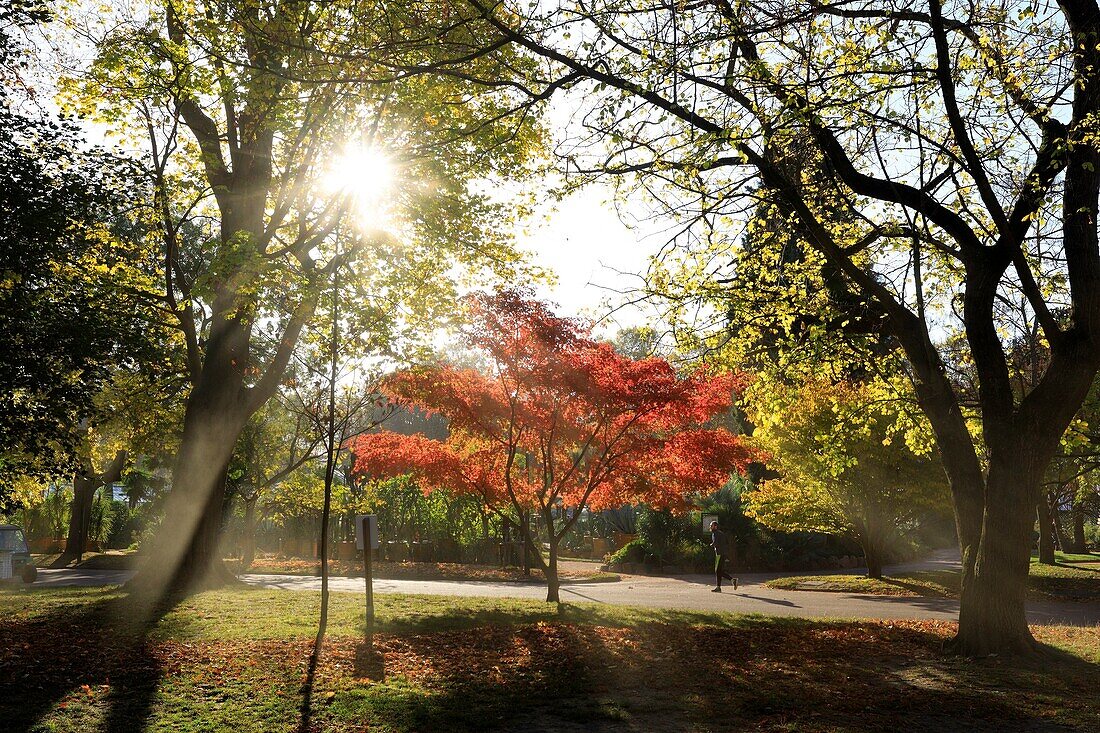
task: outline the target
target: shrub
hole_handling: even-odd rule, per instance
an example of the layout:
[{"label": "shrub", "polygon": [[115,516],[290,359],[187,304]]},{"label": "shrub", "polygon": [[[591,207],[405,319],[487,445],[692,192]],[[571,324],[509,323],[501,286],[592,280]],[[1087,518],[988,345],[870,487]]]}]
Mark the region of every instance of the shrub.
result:
[{"label": "shrub", "polygon": [[646,558],[650,553],[644,540],[640,538],[628,543],[611,554],[608,559],[608,564],[619,564],[627,562],[634,563],[644,562]]}]

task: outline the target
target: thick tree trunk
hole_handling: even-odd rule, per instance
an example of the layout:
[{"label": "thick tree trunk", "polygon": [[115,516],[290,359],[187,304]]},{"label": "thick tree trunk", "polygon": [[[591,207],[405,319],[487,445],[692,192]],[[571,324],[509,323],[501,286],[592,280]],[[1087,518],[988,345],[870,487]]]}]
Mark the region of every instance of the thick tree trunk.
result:
[{"label": "thick tree trunk", "polygon": [[91,512],[95,492],[102,484],[93,477],[87,474],[91,472],[81,471],[73,476],[73,497],[70,510],[70,517],[65,552],[53,563],[53,567],[64,567],[73,562],[80,562],[86,547],[91,519]]},{"label": "thick tree trunk", "polygon": [[858,539],[863,550],[867,567],[867,577],[874,579],[881,579],[887,543],[884,527],[885,523],[875,510],[865,512],[865,517],[857,526],[860,530]]},{"label": "thick tree trunk", "polygon": [[218,557],[225,491],[225,477],[237,439],[251,412],[242,399],[239,374],[234,362],[232,351],[210,343],[202,377],[192,390],[184,420],[184,428],[163,521],[155,537],[148,561],[133,580],[136,587],[155,593],[185,590],[194,585],[218,585],[233,579]]},{"label": "thick tree trunk", "polygon": [[1070,551],[1076,553],[1085,553],[1087,545],[1085,535],[1085,512],[1083,504],[1079,500],[1075,500],[1073,505],[1072,514],[1073,525],[1072,530],[1073,535]]},{"label": "thick tree trunk", "polygon": [[972,578],[964,577],[960,597],[959,632],[948,646],[955,652],[969,656],[984,656],[994,653],[1029,653],[1035,650],[1035,642],[1027,625],[1025,610],[1032,533],[1034,525],[1032,508],[1038,495],[1038,479],[1028,480],[1026,472],[995,460],[991,465],[987,483],[988,500],[984,514],[982,533],[976,555]]},{"label": "thick tree trunk", "polygon": [[92,507],[95,493],[100,487],[120,480],[123,467],[125,466],[127,455],[126,451],[119,451],[113,460],[102,473],[96,474],[90,459],[84,458],[81,470],[74,475],[73,482],[74,493],[71,506],[69,527],[65,552],[50,566],[56,568],[65,567],[72,563],[81,561],[89,536]]},{"label": "thick tree trunk", "polygon": [[1043,564],[1052,565],[1056,563],[1054,540],[1054,531],[1049,504],[1045,491],[1037,503],[1036,508],[1038,532],[1038,561]]},{"label": "thick tree trunk", "polygon": [[883,556],[881,548],[871,541],[866,541],[861,544],[865,555],[867,567],[867,577],[874,579],[881,579],[883,574]]},{"label": "thick tree trunk", "polygon": [[195,524],[195,528],[178,565],[177,572],[170,584],[172,588],[183,589],[193,586],[215,587],[223,584],[232,577],[222,562],[221,551],[221,531],[223,527],[226,477],[228,469],[228,458],[208,489],[208,495]]}]

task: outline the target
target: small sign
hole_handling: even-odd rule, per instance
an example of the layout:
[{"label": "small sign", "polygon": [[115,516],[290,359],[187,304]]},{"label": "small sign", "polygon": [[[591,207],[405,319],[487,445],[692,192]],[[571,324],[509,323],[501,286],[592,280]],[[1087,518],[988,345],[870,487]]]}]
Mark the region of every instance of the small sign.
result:
[{"label": "small sign", "polygon": [[359,551],[364,549],[364,536],[370,536],[370,549],[379,549],[380,545],[380,540],[377,522],[377,515],[356,515],[355,520],[356,542],[356,547]]},{"label": "small sign", "polygon": [[702,530],[704,534],[709,533],[710,531],[710,526],[712,522],[718,522],[718,515],[714,514],[702,514]]}]

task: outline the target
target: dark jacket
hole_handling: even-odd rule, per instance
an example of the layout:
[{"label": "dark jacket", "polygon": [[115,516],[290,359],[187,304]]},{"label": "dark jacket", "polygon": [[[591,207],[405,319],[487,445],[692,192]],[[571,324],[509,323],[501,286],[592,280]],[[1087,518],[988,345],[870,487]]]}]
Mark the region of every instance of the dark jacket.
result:
[{"label": "dark jacket", "polygon": [[712,530],[711,533],[712,540],[711,545],[717,555],[725,555],[728,551],[728,541],[725,533],[720,530]]}]

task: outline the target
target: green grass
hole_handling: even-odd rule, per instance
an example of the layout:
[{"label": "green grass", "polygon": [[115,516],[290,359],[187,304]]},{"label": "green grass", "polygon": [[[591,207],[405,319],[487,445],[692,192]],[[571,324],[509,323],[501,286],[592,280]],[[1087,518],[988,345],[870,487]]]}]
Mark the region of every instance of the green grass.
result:
[{"label": "green grass", "polygon": [[[1055,555],[1056,562],[1061,564],[1068,563],[1100,563],[1100,553],[1065,553],[1056,550]],[[1031,560],[1032,564],[1038,564],[1038,554],[1033,552]]]},{"label": "green grass", "polygon": [[[949,597],[952,592],[942,584],[950,578],[936,577],[924,577],[925,574],[908,573],[903,575],[893,576],[876,579],[855,575],[833,575],[787,576],[767,581],[765,585],[771,588],[785,590],[801,590],[854,593],[880,595],[916,597],[920,596],[939,597]],[[957,580],[958,574],[947,574]]]},{"label": "green grass", "polygon": [[[958,570],[929,570],[905,572],[875,580],[856,575],[829,575],[789,576],[767,581],[765,585],[774,589],[828,591],[918,597],[957,597],[960,582]],[[1067,565],[1046,565],[1033,563],[1030,570],[1029,583],[1029,597],[1034,600],[1074,602],[1100,602],[1100,568],[1078,567]]]},{"label": "green grass", "polygon": [[[656,623],[672,623],[731,629],[758,618],[754,615],[713,613],[672,609],[649,609],[593,603],[553,605],[539,600],[403,594],[380,594],[375,597],[375,631],[398,634],[457,631],[488,626],[509,626],[555,622],[632,627]],[[305,638],[315,631],[319,593],[243,587],[235,589],[210,591],[190,596],[162,614],[149,634],[150,638],[188,641],[203,640],[263,640]],[[143,613],[150,613],[117,587],[98,588],[67,588],[0,591],[0,618],[30,623],[65,619],[93,607],[116,620],[114,628],[135,634]],[[364,597],[354,593],[331,593],[327,631],[334,636],[361,636],[364,631]]]},{"label": "green grass", "polygon": [[[110,550],[102,553],[92,552],[83,553],[81,563],[72,563],[71,567],[78,567],[82,569],[105,570],[126,570],[134,568],[137,558],[136,552],[127,550]],[[50,554],[36,554],[32,556],[37,567],[42,568],[48,568],[60,557],[62,553],[54,553]]]},{"label": "green grass", "polygon": [[[377,598],[377,648],[385,654],[385,679],[361,679],[355,670],[362,630],[362,596],[334,593],[328,640],[309,698],[309,730],[408,733],[416,731],[505,731],[750,730],[783,731],[1095,730],[1100,722],[1100,702],[1089,693],[1100,685],[1100,629],[1038,626],[1034,631],[1050,650],[1041,661],[994,659],[977,662],[944,657],[938,649],[955,628],[947,622],[823,621],[584,604],[556,606],[533,600],[384,595]],[[150,608],[117,589],[9,589],[0,591],[0,729],[7,731],[296,731],[302,720],[303,676],[317,617],[318,593],[235,588],[198,594],[168,608]]]}]

